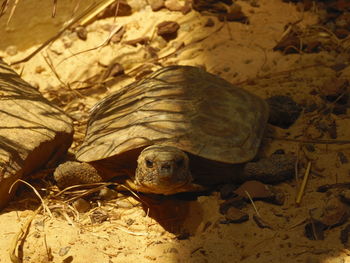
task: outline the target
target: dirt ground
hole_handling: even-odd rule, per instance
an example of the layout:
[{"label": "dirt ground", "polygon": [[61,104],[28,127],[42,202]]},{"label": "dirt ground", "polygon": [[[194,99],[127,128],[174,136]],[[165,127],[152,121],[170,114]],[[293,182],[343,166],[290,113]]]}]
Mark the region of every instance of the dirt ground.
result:
[{"label": "dirt ground", "polygon": [[[337,43],[345,45],[344,49],[329,48],[316,53],[300,52],[289,54],[272,50],[287,31],[288,25],[297,24],[302,29],[317,22],[321,11],[315,8],[302,12],[299,5],[278,0],[263,0],[259,1],[237,1],[250,22],[220,22],[216,16],[197,12],[193,10],[186,14],[165,9],[155,12],[147,5],[139,5],[131,15],[121,17],[100,19],[87,26],[87,40],[80,40],[74,32],[68,32],[27,62],[13,66],[24,79],[36,87],[50,100],[64,109],[76,122],[75,140],[71,152],[77,147],[83,138],[89,109],[100,99],[133,81],[143,70],[174,64],[200,66],[265,99],[275,95],[288,95],[304,108],[301,115],[288,130],[269,125],[267,135],[262,144],[260,156],[267,156],[280,149],[298,156],[297,178],[274,186],[285,194],[285,203],[280,206],[261,201],[254,202],[259,215],[269,227],[262,228],[252,219],[256,212],[251,203],[242,210],[249,214],[249,221],[236,224],[223,224],[224,216],[219,211],[220,204],[224,202],[217,191],[190,201],[186,199],[153,200],[146,196],[135,197],[120,195],[107,201],[88,198],[90,210],[78,213],[68,201],[52,199],[52,187],[47,180],[33,181],[49,206],[51,213],[42,211],[34,217],[28,233],[19,250],[24,262],[106,262],[111,263],[126,262],[284,262],[331,263],[350,262],[350,251],[346,242],[340,238],[342,230],[346,228],[346,220],[324,230],[324,240],[310,240],[305,233],[305,226],[317,212],[339,195],[340,189],[333,189],[325,193],[317,192],[317,188],[322,185],[349,182],[350,170],[350,147],[345,140],[350,140],[350,123],[348,103],[344,111],[336,114],[330,110],[335,104],[324,99],[325,95],[332,93],[337,87],[337,80],[348,80],[350,75],[349,59],[345,41]],[[15,236],[33,215],[40,201],[28,188],[23,187],[12,202],[0,213],[0,263],[11,262],[9,255]],[[164,21],[176,21],[180,26],[177,37],[168,42],[155,34],[156,25]],[[13,52],[13,48],[1,51],[5,61],[12,62],[21,59],[34,50],[38,46]],[[295,199],[309,160],[311,164],[311,173],[300,205],[296,205]],[[125,32],[121,42],[104,44],[113,28],[124,26]],[[150,38],[149,45],[129,45],[124,42],[146,36]],[[156,202],[157,222],[141,204]],[[112,74],[109,70],[117,63],[123,66],[125,74]],[[317,140],[336,140],[340,143],[315,143]],[[215,24],[211,26],[204,26],[210,17]],[[318,35],[324,37],[324,31]]]}]

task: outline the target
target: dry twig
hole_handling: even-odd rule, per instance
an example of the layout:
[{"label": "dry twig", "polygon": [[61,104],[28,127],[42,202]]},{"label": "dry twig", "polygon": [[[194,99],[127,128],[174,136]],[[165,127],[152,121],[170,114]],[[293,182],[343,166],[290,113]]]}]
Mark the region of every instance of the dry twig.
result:
[{"label": "dry twig", "polygon": [[36,195],[37,195],[41,202],[44,209],[44,211],[46,211],[52,219],[52,217],[53,217],[51,212],[47,205],[45,203],[43,199],[37,190],[32,185],[25,181],[20,179],[17,179],[11,186],[9,190],[9,194],[11,192],[13,187],[16,183],[21,182],[25,184],[31,188]]},{"label": "dry twig", "polygon": [[304,175],[303,180],[298,193],[295,201],[297,205],[300,205],[302,197],[305,191],[306,186],[310,172],[311,166],[311,161],[309,161],[307,165],[307,167]]},{"label": "dry twig", "polygon": [[[19,263],[23,262],[20,255],[16,255],[17,250],[19,250],[21,246],[22,247],[26,237],[29,231],[29,228],[32,222],[36,216],[41,210],[43,207],[43,205],[40,205],[35,211],[33,215],[29,218],[21,228],[19,232],[13,237],[9,250],[10,258],[12,263]],[[17,253],[20,254],[20,252]]]}]

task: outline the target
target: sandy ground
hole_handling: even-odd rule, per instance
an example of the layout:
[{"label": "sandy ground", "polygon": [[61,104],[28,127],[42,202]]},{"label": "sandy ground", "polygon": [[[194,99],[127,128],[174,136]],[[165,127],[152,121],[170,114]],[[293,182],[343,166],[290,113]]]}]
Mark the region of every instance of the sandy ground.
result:
[{"label": "sandy ground", "polygon": [[[191,200],[168,200],[159,205],[158,221],[151,217],[136,198],[121,196],[108,201],[95,201],[90,199],[92,208],[84,213],[79,213],[63,202],[47,199],[52,215],[42,212],[34,218],[27,236],[20,251],[24,262],[109,262],[194,262],[320,262],[327,263],[350,262],[350,249],[340,241],[340,232],[345,225],[326,230],[324,240],[309,240],[304,233],[305,225],[313,211],[324,206],[339,190],[323,193],[316,192],[317,186],[348,181],[350,164],[341,162],[339,152],[346,156],[350,156],[349,144],[308,144],[275,139],[264,139],[260,155],[268,155],[280,148],[299,157],[299,178],[303,176],[308,160],[312,162],[311,173],[301,205],[296,207],[295,198],[301,179],[282,183],[276,186],[285,194],[286,199],[282,207],[257,200],[255,204],[261,216],[271,228],[260,228],[252,218],[256,212],[251,204],[242,209],[250,215],[249,221],[239,224],[222,224],[224,216],[219,213],[219,206],[222,201],[217,192]],[[151,46],[158,50],[159,63],[164,66],[174,64],[202,66],[209,72],[216,74],[264,98],[276,95],[288,95],[297,102],[306,106],[315,103],[319,108],[329,105],[319,97],[325,88],[331,87],[335,79],[348,79],[350,72],[350,66],[338,71],[330,66],[344,60],[344,55],[333,52],[322,52],[315,54],[294,54],[286,55],[272,50],[281,37],[287,24],[300,20],[301,27],[317,22],[317,13],[310,11],[301,14],[293,4],[284,3],[280,0],[261,0],[258,7],[251,6],[248,1],[238,1],[249,20],[249,24],[235,22],[221,23],[216,17],[202,15],[194,11],[185,14],[164,10],[154,12],[147,6],[129,16],[99,20],[87,27],[88,37],[86,41],[78,39],[75,33],[67,33],[42,52],[26,63],[15,66],[25,80],[37,87],[45,96],[64,109],[74,118],[77,125],[72,153],[82,139],[84,132],[84,122],[92,105],[105,96],[132,81],[139,72],[139,65],[154,66],[149,50],[143,45],[132,46],[124,44],[124,41],[146,36],[151,38]],[[330,139],[329,133],[316,129],[312,120],[316,119],[323,123],[335,123],[338,141],[349,139],[350,120],[348,109],[346,114],[321,114],[317,112],[304,112],[294,125],[287,130],[269,126],[269,135],[275,138],[310,139]],[[20,229],[32,216],[39,202],[27,189],[22,189],[14,201],[0,213],[0,262],[10,262],[9,253],[11,242]],[[168,43],[154,34],[155,25],[166,20],[176,21],[181,25],[177,38]],[[127,75],[118,76],[108,83],[100,83],[109,64],[121,63]],[[100,46],[107,38],[113,27],[122,25],[127,29],[122,42]],[[19,60],[36,48],[32,47],[13,56],[3,53],[7,62]],[[203,27],[209,17],[216,23],[213,27]],[[54,64],[54,73],[45,61],[44,56]],[[40,193],[47,193],[45,186],[41,186]],[[147,199],[141,196],[142,202],[156,202]],[[186,47],[175,52],[182,43]],[[83,53],[76,53],[91,49]]]}]

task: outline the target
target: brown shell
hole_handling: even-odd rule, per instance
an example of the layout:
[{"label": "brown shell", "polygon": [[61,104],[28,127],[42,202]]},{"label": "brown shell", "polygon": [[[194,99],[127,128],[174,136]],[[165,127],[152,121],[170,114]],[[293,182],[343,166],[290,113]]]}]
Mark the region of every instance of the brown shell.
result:
[{"label": "brown shell", "polygon": [[168,66],[155,72],[145,79],[127,86],[120,91],[109,96],[97,104],[93,109],[89,122],[85,140],[81,147],[76,155],[79,161],[90,162],[121,154],[127,151],[154,144],[160,144],[178,147],[185,151],[209,159],[229,163],[240,163],[248,161],[256,155],[266,124],[268,116],[268,107],[264,100],[240,88],[236,87],[224,80],[199,68],[187,66]]}]

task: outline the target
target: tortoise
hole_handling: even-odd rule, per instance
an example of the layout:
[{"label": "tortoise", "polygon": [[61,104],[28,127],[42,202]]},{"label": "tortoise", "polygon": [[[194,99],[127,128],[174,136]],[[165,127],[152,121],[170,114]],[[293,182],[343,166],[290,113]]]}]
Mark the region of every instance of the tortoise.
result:
[{"label": "tortoise", "polygon": [[83,183],[89,183],[109,180],[119,175],[130,188],[141,192],[168,195],[184,192],[201,191],[212,185],[232,182],[242,178],[243,165],[255,157],[260,145],[268,119],[268,104],[262,99],[241,88],[235,86],[225,80],[198,67],[174,65],[161,68],[145,78],[121,89],[103,99],[94,106],[91,112],[84,141],[76,153],[77,162],[67,162],[60,165],[54,173],[54,177],[60,187]]}]

